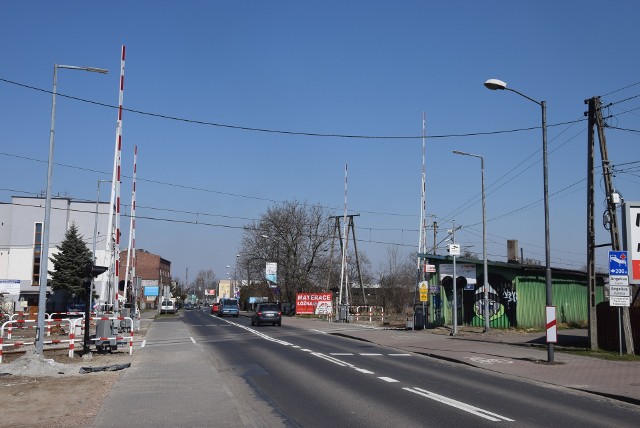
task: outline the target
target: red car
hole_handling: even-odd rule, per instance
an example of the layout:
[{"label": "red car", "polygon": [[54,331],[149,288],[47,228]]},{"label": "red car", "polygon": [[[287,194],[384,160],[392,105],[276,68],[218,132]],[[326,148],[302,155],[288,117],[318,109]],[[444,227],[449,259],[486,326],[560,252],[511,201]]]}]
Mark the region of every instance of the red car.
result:
[{"label": "red car", "polygon": [[217,303],[213,303],[211,307],[212,310],[211,311],[212,314],[216,314],[217,315],[219,307],[219,303],[215,302]]}]

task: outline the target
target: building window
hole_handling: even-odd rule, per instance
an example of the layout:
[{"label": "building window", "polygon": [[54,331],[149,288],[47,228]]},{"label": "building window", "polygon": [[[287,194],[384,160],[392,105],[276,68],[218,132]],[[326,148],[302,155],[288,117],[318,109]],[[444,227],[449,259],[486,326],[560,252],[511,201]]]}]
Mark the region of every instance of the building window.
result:
[{"label": "building window", "polygon": [[43,223],[35,223],[34,240],[34,250],[33,263],[32,286],[39,286],[40,270],[40,263],[42,247],[42,243]]}]

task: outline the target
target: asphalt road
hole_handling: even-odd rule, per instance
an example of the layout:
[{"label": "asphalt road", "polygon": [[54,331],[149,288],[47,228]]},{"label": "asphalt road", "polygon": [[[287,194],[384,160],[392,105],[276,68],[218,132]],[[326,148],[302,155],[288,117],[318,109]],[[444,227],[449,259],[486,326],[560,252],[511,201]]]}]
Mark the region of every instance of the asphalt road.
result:
[{"label": "asphalt road", "polygon": [[274,412],[286,419],[290,426],[318,427],[335,426],[481,426],[498,423],[519,426],[636,426],[640,412],[633,406],[578,392],[535,384],[462,365],[437,360],[331,334],[288,326],[285,316],[282,327],[272,326],[251,327],[249,318],[217,318],[204,311],[184,311],[183,319],[192,335],[193,342],[202,347],[217,365],[217,369],[241,379],[270,405]]}]

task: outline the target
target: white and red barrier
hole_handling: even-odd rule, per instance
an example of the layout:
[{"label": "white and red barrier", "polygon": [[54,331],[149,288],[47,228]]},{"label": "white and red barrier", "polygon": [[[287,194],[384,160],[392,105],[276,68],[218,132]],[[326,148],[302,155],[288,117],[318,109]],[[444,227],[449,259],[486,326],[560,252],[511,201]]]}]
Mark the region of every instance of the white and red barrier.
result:
[{"label": "white and red barrier", "polygon": [[[30,342],[15,341],[10,343],[4,343],[5,329],[7,332],[7,339],[12,340],[11,331],[14,324],[22,326],[18,328],[27,328],[36,329],[36,325],[31,325],[27,327],[23,327],[24,324],[36,323],[36,320],[8,320],[0,326],[0,364],[2,360],[3,349],[11,347],[18,348],[29,345],[35,345],[35,339]],[[63,319],[55,320],[56,322],[61,321],[70,322],[68,339],[55,339],[42,342],[45,345],[53,345],[65,343],[69,343],[69,358],[74,358],[76,335],[75,333],[79,323],[83,326],[84,318],[76,318],[68,319]],[[96,341],[100,340],[104,341],[108,340],[125,341],[129,342],[129,354],[133,354],[133,320],[129,317],[108,317],[103,316],[99,317],[93,317],[89,320],[120,320],[118,321],[128,320],[131,324],[130,334],[129,337],[119,336],[104,338],[95,338],[91,340]],[[46,328],[50,328],[49,324]]]}]

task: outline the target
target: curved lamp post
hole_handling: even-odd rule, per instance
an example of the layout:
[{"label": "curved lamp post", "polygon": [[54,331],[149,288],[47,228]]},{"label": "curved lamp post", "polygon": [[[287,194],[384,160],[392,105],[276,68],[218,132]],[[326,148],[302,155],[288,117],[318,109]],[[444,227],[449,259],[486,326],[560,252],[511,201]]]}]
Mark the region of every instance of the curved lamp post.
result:
[{"label": "curved lamp post", "polygon": [[483,236],[483,255],[484,301],[484,307],[483,311],[485,322],[484,333],[489,332],[490,327],[489,308],[489,297],[488,290],[489,286],[488,277],[488,267],[486,241],[486,214],[485,195],[484,164],[484,160],[483,156],[455,150],[452,153],[479,158],[481,161],[481,174],[482,196],[482,214]]},{"label": "curved lamp post", "polygon": [[[506,82],[496,79],[489,79],[483,85],[491,90],[505,90],[513,92],[533,102],[541,107],[542,119],[543,164],[544,194],[544,206],[545,228],[545,260],[546,306],[552,306],[552,287],[550,261],[549,215],[548,173],[547,150],[547,137],[546,114],[546,101],[538,101],[516,90],[507,87]],[[548,363],[554,363],[554,354],[553,343],[548,343]]]},{"label": "curved lamp post", "polygon": [[59,68],[77,70],[107,74],[108,70],[99,68],[89,67],[83,67],[68,65],[62,65],[54,64],[53,76],[52,104],[49,149],[46,195],[42,247],[40,260],[39,283],[38,315],[37,320],[37,336],[35,344],[35,353],[41,355],[43,351],[44,339],[44,326],[46,306],[46,292],[48,269],[48,258],[50,227],[51,199],[51,194],[55,125],[56,98],[57,90],[57,72]]}]

